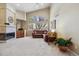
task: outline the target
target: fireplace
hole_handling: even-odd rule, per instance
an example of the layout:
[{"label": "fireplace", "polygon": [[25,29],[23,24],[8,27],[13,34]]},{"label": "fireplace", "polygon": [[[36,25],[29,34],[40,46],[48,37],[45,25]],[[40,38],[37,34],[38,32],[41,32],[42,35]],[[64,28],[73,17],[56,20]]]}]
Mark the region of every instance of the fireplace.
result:
[{"label": "fireplace", "polygon": [[6,33],[5,36],[6,40],[10,39],[15,37],[15,33],[14,32],[12,33]]},{"label": "fireplace", "polygon": [[15,37],[15,32],[11,32],[13,33],[0,33],[0,40],[7,40]]}]

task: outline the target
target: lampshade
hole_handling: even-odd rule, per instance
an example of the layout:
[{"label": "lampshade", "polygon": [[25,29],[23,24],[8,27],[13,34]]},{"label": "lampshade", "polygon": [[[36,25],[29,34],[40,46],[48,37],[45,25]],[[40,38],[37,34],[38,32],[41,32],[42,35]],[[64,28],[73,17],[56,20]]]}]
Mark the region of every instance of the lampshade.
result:
[{"label": "lampshade", "polygon": [[55,32],[57,30],[53,29],[52,28],[51,32]]}]

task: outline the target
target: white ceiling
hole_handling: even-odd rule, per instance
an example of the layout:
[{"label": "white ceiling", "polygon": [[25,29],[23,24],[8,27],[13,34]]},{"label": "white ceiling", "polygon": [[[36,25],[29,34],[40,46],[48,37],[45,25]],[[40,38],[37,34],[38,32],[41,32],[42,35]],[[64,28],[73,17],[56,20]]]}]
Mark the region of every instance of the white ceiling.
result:
[{"label": "white ceiling", "polygon": [[8,3],[17,10],[27,12],[29,12],[41,9],[51,6],[50,5],[49,3]]}]

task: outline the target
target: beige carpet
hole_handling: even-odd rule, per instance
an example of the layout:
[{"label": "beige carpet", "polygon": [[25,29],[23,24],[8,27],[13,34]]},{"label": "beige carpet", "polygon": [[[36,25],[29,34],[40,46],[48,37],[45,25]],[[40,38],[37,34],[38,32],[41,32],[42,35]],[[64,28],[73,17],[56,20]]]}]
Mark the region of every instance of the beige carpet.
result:
[{"label": "beige carpet", "polygon": [[13,39],[15,38],[8,40],[8,41],[4,43],[0,43],[0,55],[5,56],[67,56],[70,54],[60,52],[56,46],[52,45],[52,47],[50,46],[45,42],[44,41],[42,38],[35,38],[35,39],[31,37],[24,37],[26,38]]}]

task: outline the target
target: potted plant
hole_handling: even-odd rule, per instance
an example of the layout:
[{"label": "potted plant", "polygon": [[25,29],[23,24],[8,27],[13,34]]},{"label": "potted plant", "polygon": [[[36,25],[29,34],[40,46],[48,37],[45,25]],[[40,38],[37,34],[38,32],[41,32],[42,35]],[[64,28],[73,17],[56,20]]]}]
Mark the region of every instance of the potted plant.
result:
[{"label": "potted plant", "polygon": [[63,38],[59,38],[57,39],[56,40],[56,44],[58,44],[59,50],[63,52],[66,52],[68,48],[71,48],[69,47],[73,45],[72,44],[71,39],[66,40]]},{"label": "potted plant", "polygon": [[73,38],[68,38],[70,39],[66,40],[66,46],[70,49],[74,49],[74,45],[71,40]]}]

